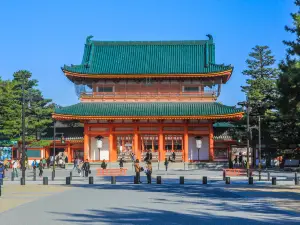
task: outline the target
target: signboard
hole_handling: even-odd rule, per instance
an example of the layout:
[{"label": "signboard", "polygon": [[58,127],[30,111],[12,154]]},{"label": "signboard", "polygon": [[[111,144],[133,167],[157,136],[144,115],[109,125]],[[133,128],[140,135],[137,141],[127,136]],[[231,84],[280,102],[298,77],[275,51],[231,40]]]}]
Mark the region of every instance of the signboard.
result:
[{"label": "signboard", "polygon": [[12,147],[0,147],[0,160],[2,161],[6,159],[11,160],[12,158]]}]

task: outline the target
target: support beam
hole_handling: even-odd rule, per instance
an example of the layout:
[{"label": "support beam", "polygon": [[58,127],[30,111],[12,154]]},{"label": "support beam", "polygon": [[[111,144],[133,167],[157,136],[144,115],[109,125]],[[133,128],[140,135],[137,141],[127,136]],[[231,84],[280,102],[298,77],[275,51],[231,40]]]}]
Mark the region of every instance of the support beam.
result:
[{"label": "support beam", "polygon": [[68,161],[71,162],[72,162],[71,151],[71,146],[70,142],[68,142],[67,151]]}]

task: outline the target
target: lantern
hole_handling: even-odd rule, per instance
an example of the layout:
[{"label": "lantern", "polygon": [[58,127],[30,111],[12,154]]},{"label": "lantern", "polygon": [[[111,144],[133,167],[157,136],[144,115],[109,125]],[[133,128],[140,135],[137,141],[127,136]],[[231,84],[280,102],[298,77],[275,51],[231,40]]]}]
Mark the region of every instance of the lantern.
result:
[{"label": "lantern", "polygon": [[197,150],[198,148],[199,150],[202,146],[202,139],[201,141],[202,137],[198,136],[195,137],[196,143]]},{"label": "lantern", "polygon": [[99,136],[95,137],[97,140],[97,148],[100,149],[103,147],[103,140],[102,142],[103,137],[102,136]]}]

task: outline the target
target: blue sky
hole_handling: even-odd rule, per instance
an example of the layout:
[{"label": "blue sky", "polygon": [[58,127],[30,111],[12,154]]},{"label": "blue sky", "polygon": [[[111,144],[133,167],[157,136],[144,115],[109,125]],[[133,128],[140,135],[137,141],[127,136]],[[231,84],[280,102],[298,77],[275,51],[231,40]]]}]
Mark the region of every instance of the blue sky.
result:
[{"label": "blue sky", "polygon": [[216,63],[234,64],[234,73],[229,82],[222,87],[222,92],[218,101],[228,105],[234,105],[245,98],[239,87],[245,83],[245,77],[240,72],[246,68],[245,61],[252,47],[256,45],[269,45],[278,61],[285,57],[285,48],[281,40],[294,38],[283,29],[285,25],[291,24],[290,13],[296,10],[292,0],[91,0],[87,1],[71,0],[53,0],[49,1],[31,0],[18,0],[10,1],[1,0],[0,5],[0,76],[4,79],[11,79],[13,72],[22,69],[30,70],[33,74],[33,78],[39,79],[39,87],[46,98],[51,98],[58,104],[64,106],[79,102],[74,90],[74,85],[64,76],[60,68],[65,64],[77,64],[81,62],[85,40],[88,35],[93,35],[95,40],[196,40],[207,39],[206,34],[212,34],[216,45]]}]

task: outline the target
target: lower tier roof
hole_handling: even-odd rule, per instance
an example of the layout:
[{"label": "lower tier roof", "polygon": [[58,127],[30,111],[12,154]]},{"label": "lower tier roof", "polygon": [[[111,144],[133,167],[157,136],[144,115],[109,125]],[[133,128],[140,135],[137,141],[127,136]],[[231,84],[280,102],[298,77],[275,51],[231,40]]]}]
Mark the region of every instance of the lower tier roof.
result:
[{"label": "lower tier roof", "polygon": [[59,120],[71,120],[75,119],[80,120],[115,119],[241,119],[243,115],[243,109],[224,105],[220,103],[212,102],[138,102],[122,102],[124,103],[116,102],[87,102],[85,103],[80,103],[66,107],[56,108],[52,118]]}]

